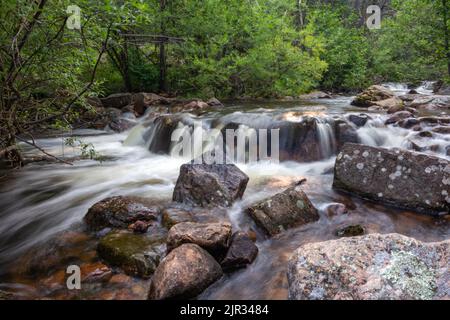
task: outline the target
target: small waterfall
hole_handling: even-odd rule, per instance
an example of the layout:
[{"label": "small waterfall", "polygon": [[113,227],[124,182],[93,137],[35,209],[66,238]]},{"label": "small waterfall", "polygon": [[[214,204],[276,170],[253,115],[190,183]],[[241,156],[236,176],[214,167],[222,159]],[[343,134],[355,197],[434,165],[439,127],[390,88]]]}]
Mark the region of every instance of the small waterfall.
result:
[{"label": "small waterfall", "polygon": [[357,132],[362,144],[373,146],[396,147],[400,147],[405,139],[405,136],[408,132],[408,130],[397,127],[387,127],[384,125],[385,117],[378,117],[371,120],[369,120],[365,126],[358,129]]},{"label": "small waterfall", "polygon": [[436,82],[434,81],[424,81],[416,90],[418,93],[423,94],[429,95],[433,94],[433,87]]},{"label": "small waterfall", "polygon": [[132,129],[123,143],[124,146],[134,146],[143,145],[145,144],[144,135],[144,134],[148,129],[144,124],[140,124],[132,128]]},{"label": "small waterfall", "polygon": [[386,84],[382,84],[382,85],[393,92],[398,95],[406,94],[409,91],[408,86],[407,84],[401,83],[384,83]]},{"label": "small waterfall", "polygon": [[321,155],[323,159],[327,159],[333,155],[336,149],[336,141],[333,128],[331,124],[325,119],[321,118],[315,118],[316,122],[318,138],[318,142],[320,147]]},{"label": "small waterfall", "polygon": [[[158,117],[146,124],[142,123],[132,130],[124,144],[129,146],[142,144],[151,152],[192,159],[199,157],[206,152],[214,151],[216,155],[218,150],[225,152],[227,156],[231,154],[227,145],[226,129],[235,129],[235,152],[244,148],[246,152],[235,153],[233,157],[235,161],[240,162],[254,161],[258,160],[261,152],[260,148],[265,148],[268,152],[264,157],[272,155],[271,146],[273,142],[271,136],[271,130],[279,130],[278,152],[274,151],[280,161],[289,161],[308,162],[331,158],[343,142],[356,142],[347,138],[349,133],[356,137],[355,129],[343,119],[336,120],[330,117],[322,116],[299,115],[287,121],[284,116],[272,118],[266,115],[257,115],[249,113],[237,112],[211,120],[199,118],[189,115],[164,115]],[[263,139],[267,139],[265,145],[261,144],[259,130],[267,130]],[[217,141],[220,134],[223,140]],[[237,140],[237,136],[244,138]],[[249,141],[256,140],[255,144]],[[218,142],[222,143],[219,147]]]}]

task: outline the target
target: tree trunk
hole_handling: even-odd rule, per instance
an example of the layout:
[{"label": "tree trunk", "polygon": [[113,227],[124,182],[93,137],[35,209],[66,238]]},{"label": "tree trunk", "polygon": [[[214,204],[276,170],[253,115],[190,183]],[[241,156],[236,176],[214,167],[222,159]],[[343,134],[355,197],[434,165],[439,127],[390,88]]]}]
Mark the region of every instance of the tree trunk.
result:
[{"label": "tree trunk", "polygon": [[133,89],[129,72],[129,63],[128,46],[126,40],[124,41],[123,58],[123,75],[125,86],[128,92],[132,92],[134,90]]},{"label": "tree trunk", "polygon": [[[166,80],[167,71],[166,56],[165,43],[164,39],[161,39],[161,41],[159,45],[159,67],[160,71],[159,84],[159,88],[160,92],[167,92],[167,78]],[[163,36],[165,33],[165,28],[164,17],[162,17],[163,14],[166,8],[166,0],[160,0],[161,23],[160,25],[161,33]]]},{"label": "tree trunk", "polygon": [[304,16],[303,10],[303,6],[302,2],[307,0],[297,0],[297,27],[298,29],[302,29],[304,25],[304,19],[303,14]]},{"label": "tree trunk", "polygon": [[9,164],[12,168],[16,168],[24,166],[23,165],[23,158],[21,153],[17,146],[15,136],[13,131],[8,133],[3,157]]}]

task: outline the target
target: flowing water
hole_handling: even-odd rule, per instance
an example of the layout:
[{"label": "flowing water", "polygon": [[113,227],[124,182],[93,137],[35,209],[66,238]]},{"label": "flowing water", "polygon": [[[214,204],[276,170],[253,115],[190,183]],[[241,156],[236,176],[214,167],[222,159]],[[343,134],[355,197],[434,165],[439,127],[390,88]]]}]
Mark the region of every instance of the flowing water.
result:
[{"label": "flowing water", "polygon": [[[52,298],[145,299],[148,281],[117,275],[108,282],[85,287],[75,296],[63,287],[65,267],[71,263],[95,266],[98,260],[95,253],[96,237],[84,233],[82,219],[89,207],[98,201],[113,195],[129,195],[146,197],[162,204],[170,202],[180,166],[189,160],[170,153],[174,146],[168,141],[161,142],[161,124],[148,119],[128,132],[120,134],[91,131],[77,131],[72,134],[83,136],[83,141],[93,144],[97,152],[106,157],[104,161],[78,160],[72,165],[63,164],[33,163],[21,170],[3,176],[0,183],[0,290],[14,291],[22,298]],[[303,188],[320,212],[320,220],[285,232],[269,240],[258,232],[259,254],[255,262],[247,268],[225,276],[202,294],[200,299],[287,299],[286,263],[293,251],[303,243],[335,239],[335,229],[352,224],[361,224],[370,232],[390,233],[396,232],[425,241],[438,241],[450,238],[450,221],[444,217],[436,218],[387,207],[335,192],[331,187],[333,178],[332,171],[337,147],[332,126],[338,117],[351,113],[359,114],[362,110],[350,106],[349,96],[310,102],[273,102],[231,103],[219,111],[212,111],[197,117],[186,115],[176,128],[191,130],[193,122],[202,120],[200,130],[207,131],[214,127],[222,128],[231,123],[239,123],[241,127],[266,128],[285,122],[300,123],[306,118],[314,118],[320,159],[310,162],[285,161],[278,163],[240,163],[236,164],[251,178],[244,197],[227,211],[234,230],[258,229],[242,211],[246,206],[281,191],[302,178],[308,179]],[[372,113],[368,124],[356,130],[361,143],[377,146],[410,148],[412,139],[416,139],[416,132],[382,124],[387,116]],[[61,138],[49,138],[37,142],[50,153],[68,156],[76,154],[76,150],[63,145]],[[419,142],[425,145],[438,146],[425,151],[447,159],[445,148],[450,142],[450,136],[441,134]],[[348,214],[334,216],[328,213],[328,206],[343,202],[349,210]],[[37,259],[45,268],[32,273],[24,271],[29,263]],[[163,144],[168,144],[169,154],[157,154],[148,150],[168,148]],[[289,146],[293,137],[279,136]],[[398,91],[407,91],[405,86],[397,86]]]}]

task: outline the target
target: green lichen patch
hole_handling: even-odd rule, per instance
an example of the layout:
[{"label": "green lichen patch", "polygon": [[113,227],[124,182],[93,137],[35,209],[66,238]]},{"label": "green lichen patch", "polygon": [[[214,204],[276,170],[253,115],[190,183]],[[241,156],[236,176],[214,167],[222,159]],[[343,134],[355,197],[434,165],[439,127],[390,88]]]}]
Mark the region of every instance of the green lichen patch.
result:
[{"label": "green lichen patch", "polygon": [[389,265],[382,270],[381,275],[382,277],[390,282],[394,288],[401,289],[408,297],[406,298],[415,299],[428,300],[433,298],[437,289],[436,284],[436,278],[435,271],[427,266],[419,257],[411,253],[403,251],[396,252],[393,252]]}]

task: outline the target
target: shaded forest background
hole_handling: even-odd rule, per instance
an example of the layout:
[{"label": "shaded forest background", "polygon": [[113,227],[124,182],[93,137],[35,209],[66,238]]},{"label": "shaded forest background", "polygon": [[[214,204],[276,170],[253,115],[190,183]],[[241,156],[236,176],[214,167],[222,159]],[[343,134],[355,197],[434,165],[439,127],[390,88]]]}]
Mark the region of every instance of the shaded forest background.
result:
[{"label": "shaded forest background", "polygon": [[[423,80],[448,79],[450,67],[448,0],[322,0],[147,0],[117,1],[3,0],[0,13],[0,122],[1,126],[0,155],[11,157],[18,139],[25,140],[36,127],[64,128],[70,125],[83,109],[92,107],[83,98],[87,96],[104,96],[117,92],[163,92],[186,97],[215,97],[219,98],[296,96],[317,89],[339,92],[354,92],[374,83],[389,81],[416,83]],[[378,4],[382,10],[382,29],[370,30],[365,23],[367,18],[366,7],[371,4]],[[67,22],[72,16],[65,10],[74,3],[81,8],[81,29],[68,29]],[[164,79],[161,81],[161,58],[164,62]]]}]

